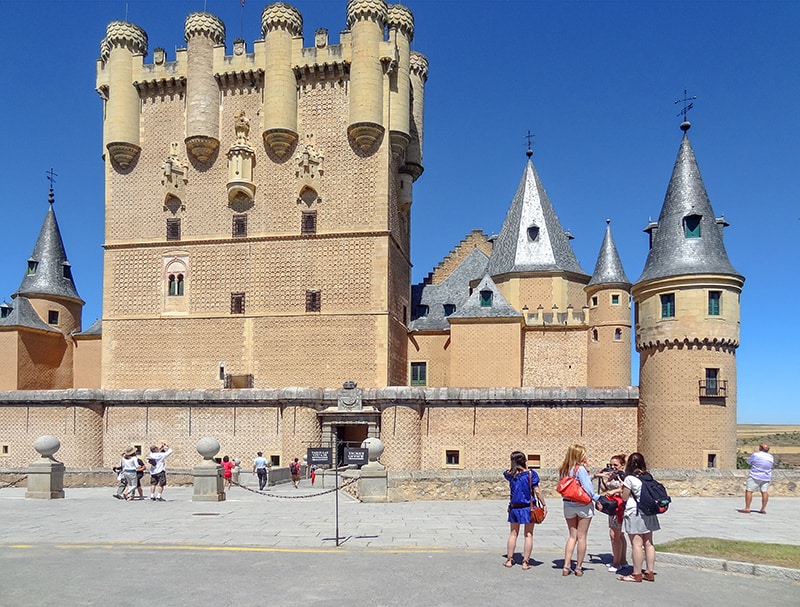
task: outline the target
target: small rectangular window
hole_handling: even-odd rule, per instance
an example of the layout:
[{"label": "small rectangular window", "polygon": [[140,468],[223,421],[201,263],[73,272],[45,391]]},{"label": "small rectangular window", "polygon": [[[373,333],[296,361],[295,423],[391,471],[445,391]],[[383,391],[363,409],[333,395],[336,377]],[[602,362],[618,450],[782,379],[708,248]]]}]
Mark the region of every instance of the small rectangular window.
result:
[{"label": "small rectangular window", "polygon": [[166,218],[166,241],[176,241],[181,240],[181,218]]},{"label": "small rectangular window", "polygon": [[591,306],[593,307],[597,307],[599,302],[598,296],[592,296],[591,301]]},{"label": "small rectangular window", "polygon": [[8,444],[4,444],[0,445],[0,455],[5,456],[11,455],[10,454],[10,445]]},{"label": "small rectangular window", "polygon": [[306,290],[306,312],[321,312],[321,292],[318,290]]},{"label": "small rectangular window", "polygon": [[271,454],[269,457],[271,465],[274,467],[279,467],[280,465],[280,455],[275,454]]},{"label": "small rectangular window", "polygon": [[231,314],[245,314],[245,293],[231,293]]},{"label": "small rectangular window", "polygon": [[708,291],[708,316],[719,316],[721,313],[721,291]]},{"label": "small rectangular window", "polygon": [[247,215],[242,214],[233,216],[232,231],[232,235],[234,238],[243,237],[247,237]]},{"label": "small rectangular window", "polygon": [[317,230],[317,213],[316,209],[311,211],[303,211],[301,217],[301,234],[316,234]]},{"label": "small rectangular window", "polygon": [[530,469],[541,469],[541,454],[527,454],[527,467]]},{"label": "small rectangular window", "polygon": [[614,305],[619,305],[620,301],[620,295],[618,294],[612,294],[611,297],[611,304]]},{"label": "small rectangular window", "polygon": [[58,325],[59,323],[59,312],[54,310],[49,310],[48,313],[48,324],[53,325]]},{"label": "small rectangular window", "polygon": [[445,466],[460,466],[460,450],[445,450]]},{"label": "small rectangular window", "polygon": [[708,453],[707,456],[707,468],[716,468],[717,466],[717,454],[715,453]]},{"label": "small rectangular window", "polygon": [[674,292],[669,294],[663,294],[660,296],[661,304],[661,318],[670,318],[675,316],[675,296]]},{"label": "small rectangular window", "polygon": [[427,362],[410,362],[411,380],[410,384],[413,386],[427,386]]},{"label": "small rectangular window", "polygon": [[484,290],[480,292],[480,307],[492,307],[493,294],[492,290]]}]

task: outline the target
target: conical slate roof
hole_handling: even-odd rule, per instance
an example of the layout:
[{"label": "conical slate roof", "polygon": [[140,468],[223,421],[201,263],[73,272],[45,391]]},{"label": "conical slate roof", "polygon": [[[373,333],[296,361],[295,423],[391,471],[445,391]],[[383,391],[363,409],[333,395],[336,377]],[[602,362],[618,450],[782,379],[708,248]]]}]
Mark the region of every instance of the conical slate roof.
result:
[{"label": "conical slate roof", "polygon": [[606,284],[614,284],[629,287],[631,284],[624,270],[613,239],[610,226],[610,220],[607,220],[607,225],[604,238],[598,256],[593,274],[587,286]]},{"label": "conical slate roof", "polygon": [[[485,273],[488,260],[488,256],[476,247],[466,257],[451,273],[445,280],[438,284],[427,284],[415,285],[412,289],[412,320],[409,324],[409,331],[440,330],[449,330],[449,323],[445,314],[445,305],[452,306],[454,311],[460,310],[468,299],[470,294],[469,286],[471,281],[479,278]],[[421,310],[427,311],[423,316]]]},{"label": "conical slate roof", "polygon": [[582,269],[555,212],[531,160],[528,160],[520,183],[504,222],[499,235],[495,241],[493,251],[489,261],[488,272],[492,277],[513,272],[562,271],[585,275],[588,279],[588,274]]},{"label": "conical slate roof", "polygon": [[27,298],[23,297],[16,297],[11,305],[5,304],[11,308],[10,313],[5,317],[0,319],[0,328],[24,328],[33,329],[61,334],[58,330],[47,324],[41,319]]},{"label": "conical slate roof", "polygon": [[83,304],[83,300],[78,295],[72,276],[71,267],[68,262],[62,239],[54,211],[51,197],[51,203],[45,218],[32,254],[28,261],[28,269],[17,291],[12,297],[20,295],[31,297],[46,296],[54,296],[71,299]]},{"label": "conical slate roof", "polygon": [[[688,137],[685,131],[679,150],[660,215],[652,237],[652,244],[642,274],[636,283],[665,277],[696,274],[721,274],[741,277],[731,264],[724,246],[721,231],[714,214]],[[693,237],[687,236],[686,217],[692,221]]]},{"label": "conical slate roof", "polygon": [[[522,314],[512,307],[503,296],[491,277],[487,274],[473,291],[463,306],[449,317],[450,319],[465,318],[512,318],[517,317],[521,318]],[[482,291],[492,291],[492,296],[490,305],[486,305],[483,299]]]}]

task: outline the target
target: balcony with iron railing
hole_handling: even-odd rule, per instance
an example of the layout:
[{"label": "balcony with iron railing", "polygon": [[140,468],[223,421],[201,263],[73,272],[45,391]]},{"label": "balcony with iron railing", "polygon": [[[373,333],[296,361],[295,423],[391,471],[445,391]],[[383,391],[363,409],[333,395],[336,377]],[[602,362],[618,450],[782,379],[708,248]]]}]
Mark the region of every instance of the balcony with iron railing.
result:
[{"label": "balcony with iron railing", "polygon": [[700,398],[710,398],[725,399],[727,396],[727,380],[715,379],[702,379],[698,381]]}]

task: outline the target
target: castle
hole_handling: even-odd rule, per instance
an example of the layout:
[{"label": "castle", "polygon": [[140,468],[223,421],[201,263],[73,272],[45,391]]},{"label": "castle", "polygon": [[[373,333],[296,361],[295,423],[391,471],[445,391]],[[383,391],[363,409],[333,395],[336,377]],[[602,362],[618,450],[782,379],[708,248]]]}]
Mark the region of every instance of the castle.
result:
[{"label": "castle", "polygon": [[[527,449],[531,466],[557,468],[567,443],[583,442],[595,458],[640,449],[655,468],[735,468],[736,352],[739,341],[739,297],[744,280],[730,264],[723,242],[724,221],[713,214],[688,137],[689,123],[681,125],[684,133],[658,221],[646,226],[651,245],[642,275],[632,284],[619,259],[609,223],[592,274],[581,267],[529,156],[500,233],[490,238],[478,230],[466,236],[420,285],[411,286],[410,230],[414,183],[423,173],[423,111],[428,59],[410,49],[415,24],[410,9],[378,0],[349,0],[339,44],[330,43],[326,29],[316,30],[313,47],[304,47],[300,11],[282,2],[267,5],[261,15],[262,38],[251,46],[238,38],[227,56],[225,24],[208,12],[192,13],[185,19],[185,45],[172,60],[158,47],[147,64],[148,37],[136,24],[118,21],[108,25],[97,64],[97,86],[103,105],[106,196],[102,319],[83,331],[79,297],[51,204],[19,288],[1,308],[0,349],[7,363],[0,373],[0,466],[27,464],[30,445],[39,434],[59,434],[67,466],[109,466],[124,446],[169,441],[176,449],[175,466],[194,463],[194,444],[203,436],[215,436],[229,453],[265,452],[277,466],[316,444],[356,444],[368,437],[380,437],[386,447],[382,461],[391,471],[501,467],[496,447]],[[640,357],[640,387],[631,386],[631,339]]]}]

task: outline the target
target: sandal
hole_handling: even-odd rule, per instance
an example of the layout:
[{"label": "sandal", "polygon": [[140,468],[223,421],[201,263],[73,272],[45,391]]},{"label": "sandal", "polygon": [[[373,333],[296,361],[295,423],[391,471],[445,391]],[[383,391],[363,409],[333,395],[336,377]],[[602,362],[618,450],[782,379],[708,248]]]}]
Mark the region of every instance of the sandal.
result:
[{"label": "sandal", "polygon": [[571,575],[572,571],[572,570],[567,568],[563,568],[562,571],[562,576],[567,576]]},{"label": "sandal", "polygon": [[575,569],[574,574],[577,577],[581,577],[584,575],[584,571],[583,567],[581,567]]},{"label": "sandal", "polygon": [[633,574],[617,577],[618,581],[629,582],[641,583],[643,577],[641,573],[637,574]]},{"label": "sandal", "polygon": [[504,567],[509,568],[513,567],[513,563],[514,564],[512,559],[508,559],[504,564]]},{"label": "sandal", "polygon": [[643,572],[642,577],[643,581],[654,582],[655,580],[655,576],[654,572]]},{"label": "sandal", "polygon": [[522,563],[522,570],[527,570],[531,569],[531,566],[528,561],[526,561]]}]

